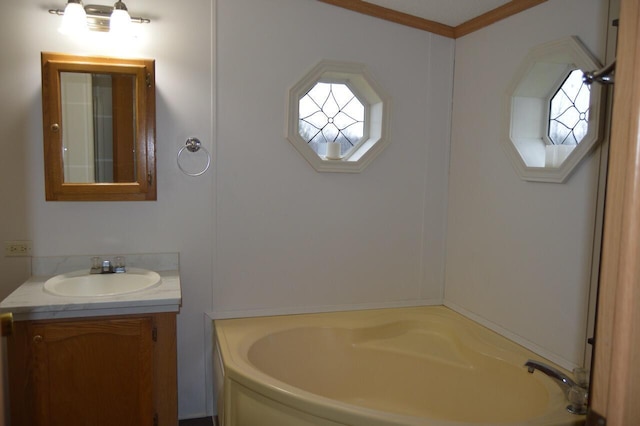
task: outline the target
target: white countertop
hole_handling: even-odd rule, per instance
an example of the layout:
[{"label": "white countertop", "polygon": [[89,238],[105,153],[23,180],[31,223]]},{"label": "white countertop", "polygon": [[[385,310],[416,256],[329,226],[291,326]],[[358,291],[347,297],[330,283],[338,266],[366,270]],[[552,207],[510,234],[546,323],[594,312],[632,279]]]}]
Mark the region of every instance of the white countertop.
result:
[{"label": "white countertop", "polygon": [[157,271],[161,278],[160,284],[148,289],[120,295],[88,297],[60,296],[48,293],[44,289],[44,283],[51,275],[33,276],[18,288],[0,303],[0,312],[12,312],[15,321],[46,319],[133,314],[167,312],[178,312],[181,304],[181,292],[179,270]]}]

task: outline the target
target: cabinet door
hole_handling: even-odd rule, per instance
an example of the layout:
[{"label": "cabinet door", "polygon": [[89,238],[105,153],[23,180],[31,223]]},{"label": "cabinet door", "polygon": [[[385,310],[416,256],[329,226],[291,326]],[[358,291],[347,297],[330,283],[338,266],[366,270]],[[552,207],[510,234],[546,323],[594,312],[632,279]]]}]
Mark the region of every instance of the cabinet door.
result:
[{"label": "cabinet door", "polygon": [[153,425],[153,359],[152,318],[142,318],[125,319],[40,322],[29,323],[28,334],[32,343],[34,396],[36,401],[35,418],[37,426],[149,426]]}]

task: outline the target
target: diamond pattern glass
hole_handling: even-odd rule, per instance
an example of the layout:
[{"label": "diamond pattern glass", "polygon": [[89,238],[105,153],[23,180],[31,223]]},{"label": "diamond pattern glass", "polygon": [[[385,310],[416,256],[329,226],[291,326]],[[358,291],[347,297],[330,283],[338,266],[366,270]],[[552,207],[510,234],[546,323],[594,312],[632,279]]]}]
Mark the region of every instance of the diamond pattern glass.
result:
[{"label": "diamond pattern glass", "polygon": [[578,145],[588,131],[590,92],[590,87],[582,81],[583,72],[580,70],[574,70],[568,76],[550,101],[549,126],[548,137],[552,144],[557,145]]},{"label": "diamond pattern glass", "polygon": [[362,103],[346,84],[340,83],[329,83],[317,82],[299,101],[299,134],[320,157],[326,155],[327,142],[335,142],[340,143],[340,155],[344,156],[361,141],[364,135],[364,128],[365,108]]}]

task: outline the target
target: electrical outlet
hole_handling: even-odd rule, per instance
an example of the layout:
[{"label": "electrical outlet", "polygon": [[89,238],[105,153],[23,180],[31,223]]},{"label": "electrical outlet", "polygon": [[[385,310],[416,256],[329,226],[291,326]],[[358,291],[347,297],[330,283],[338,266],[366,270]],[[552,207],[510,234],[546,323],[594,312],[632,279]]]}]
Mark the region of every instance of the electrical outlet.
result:
[{"label": "electrical outlet", "polygon": [[31,241],[5,241],[5,257],[26,257],[31,256]]}]

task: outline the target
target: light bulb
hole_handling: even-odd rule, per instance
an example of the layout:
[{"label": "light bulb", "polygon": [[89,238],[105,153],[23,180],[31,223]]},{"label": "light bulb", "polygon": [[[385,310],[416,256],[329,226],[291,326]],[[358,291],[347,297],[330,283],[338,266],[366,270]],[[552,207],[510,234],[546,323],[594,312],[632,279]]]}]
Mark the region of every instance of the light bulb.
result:
[{"label": "light bulb", "polygon": [[119,36],[128,36],[132,35],[132,24],[130,16],[126,9],[114,9],[111,15],[110,20],[110,33]]},{"label": "light bulb", "polygon": [[71,35],[84,33],[88,31],[86,16],[86,13],[82,4],[73,2],[68,2],[65,9],[61,25],[58,31],[63,34]]}]

